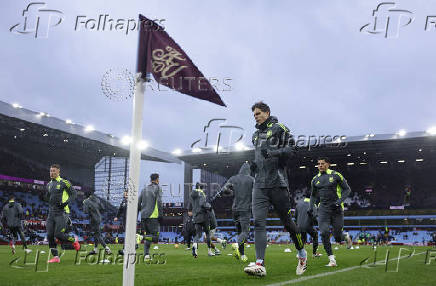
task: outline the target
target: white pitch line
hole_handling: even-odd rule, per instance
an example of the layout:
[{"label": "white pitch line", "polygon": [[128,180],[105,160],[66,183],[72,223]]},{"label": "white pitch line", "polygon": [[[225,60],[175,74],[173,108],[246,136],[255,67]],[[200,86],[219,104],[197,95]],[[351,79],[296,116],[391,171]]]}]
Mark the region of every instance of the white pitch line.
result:
[{"label": "white pitch line", "polygon": [[[280,286],[285,285],[298,283],[304,281],[310,280],[310,279],[328,276],[338,273],[350,271],[358,268],[362,268],[362,266],[358,265],[360,266],[354,266],[331,272],[320,273],[315,275],[310,276],[306,276],[299,278],[282,282],[266,285],[269,286]],[[421,252],[417,254],[414,254],[411,256],[415,256],[420,255],[425,253],[427,252]],[[388,261],[398,260],[398,256],[397,258],[393,258]],[[402,259],[406,257],[409,257],[409,255],[406,255],[399,258]],[[384,262],[384,260],[380,260],[375,263],[379,263]]]}]

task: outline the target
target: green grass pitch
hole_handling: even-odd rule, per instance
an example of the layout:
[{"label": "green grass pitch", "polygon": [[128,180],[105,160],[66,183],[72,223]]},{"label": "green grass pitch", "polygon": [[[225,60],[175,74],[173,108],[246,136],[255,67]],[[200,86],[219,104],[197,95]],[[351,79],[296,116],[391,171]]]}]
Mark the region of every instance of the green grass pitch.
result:
[{"label": "green grass pitch", "polygon": [[[325,253],[321,245],[320,252],[324,255],[320,258],[314,258],[310,255],[308,259],[308,269],[303,276],[296,276],[295,269],[297,261],[295,248],[291,245],[270,245],[267,250],[266,262],[267,276],[262,278],[252,277],[245,274],[242,269],[248,264],[243,263],[228,254],[232,253],[230,244],[223,252],[221,256],[208,257],[205,245],[201,243],[198,258],[194,259],[182,244],[177,250],[173,245],[166,245],[160,244],[158,250],[152,250],[152,253],[164,253],[166,257],[166,264],[147,264],[140,262],[136,266],[136,272],[135,285],[266,285],[284,282],[294,285],[396,285],[436,285],[436,248],[399,246],[378,247],[376,257],[378,263],[374,266],[374,250],[368,246],[363,246],[359,249],[348,250],[343,246],[339,246],[339,250],[335,250],[338,267],[330,268],[324,266],[328,261]],[[48,252],[48,246],[31,246],[32,254],[27,257],[24,265],[24,252],[19,245],[16,254],[12,255],[8,246],[0,246],[0,285],[24,285],[29,286],[45,285],[105,285],[122,285],[122,264],[118,263],[92,265],[93,260],[86,261],[82,259],[79,266],[75,264],[76,251],[70,250],[66,251],[59,264],[46,266],[47,254],[41,254],[36,271],[34,263],[37,250]],[[254,244],[245,250],[250,262],[254,260]],[[387,268],[383,262],[389,249],[389,262]],[[111,249],[115,252],[123,246],[112,244]],[[402,247],[401,256],[406,256],[398,262],[397,256]],[[82,249],[90,250],[93,246],[82,246]],[[431,250],[428,257],[426,265],[426,250]],[[289,253],[284,252],[287,247],[293,251]],[[414,256],[407,257],[412,251],[412,247],[414,251]],[[136,252],[142,254],[142,245]],[[308,254],[313,248],[307,245]],[[163,254],[160,258],[164,260]],[[367,258],[366,262],[360,265]]]}]

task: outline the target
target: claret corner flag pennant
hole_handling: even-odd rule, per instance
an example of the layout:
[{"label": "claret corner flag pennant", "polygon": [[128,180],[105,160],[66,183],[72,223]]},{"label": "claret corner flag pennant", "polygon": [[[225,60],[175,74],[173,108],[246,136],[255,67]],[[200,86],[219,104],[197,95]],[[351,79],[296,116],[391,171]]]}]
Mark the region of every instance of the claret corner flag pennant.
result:
[{"label": "claret corner flag pennant", "polygon": [[147,74],[152,74],[158,83],[185,94],[223,106],[226,106],[213,87],[178,44],[173,40],[163,28],[153,21],[140,14],[139,17],[140,31],[138,48],[137,71],[142,73],[142,77],[145,79]]}]

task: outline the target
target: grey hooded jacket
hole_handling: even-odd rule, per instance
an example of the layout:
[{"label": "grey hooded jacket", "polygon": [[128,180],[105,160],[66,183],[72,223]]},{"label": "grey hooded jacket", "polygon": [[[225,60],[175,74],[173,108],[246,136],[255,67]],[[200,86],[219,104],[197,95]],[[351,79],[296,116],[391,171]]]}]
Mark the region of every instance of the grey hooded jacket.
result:
[{"label": "grey hooded jacket", "polygon": [[101,220],[101,211],[105,209],[103,205],[99,199],[93,195],[91,195],[91,196],[83,201],[83,211],[89,215],[92,222],[100,222]]},{"label": "grey hooded jacket", "polygon": [[206,196],[203,190],[199,189],[195,189],[191,192],[190,197],[190,201],[189,210],[191,210],[193,214],[193,219],[194,223],[201,223],[206,222],[209,218],[206,208],[207,200],[206,201]]},{"label": "grey hooded jacket", "polygon": [[141,219],[156,218],[162,217],[163,213],[162,206],[162,190],[159,185],[155,183],[151,183],[143,189],[138,200],[138,213],[141,212]]},{"label": "grey hooded jacket", "polygon": [[[277,118],[271,115],[266,121],[259,125],[256,125],[257,131],[253,134],[252,141],[255,148],[255,162],[256,166],[255,175],[255,188],[263,188],[288,187],[287,178],[284,168],[288,159],[296,153],[296,147],[293,138],[286,126],[278,122]],[[266,159],[262,153],[262,149],[266,149],[270,156]]]},{"label": "grey hooded jacket", "polygon": [[21,204],[14,201],[10,201],[3,207],[2,214],[2,220],[6,223],[8,227],[17,227],[21,226],[21,218],[23,214],[23,210]]},{"label": "grey hooded jacket", "polygon": [[222,192],[227,194],[231,194],[234,196],[232,208],[233,211],[247,211],[251,210],[252,198],[252,193],[254,185],[254,178],[250,176],[250,166],[248,163],[244,163],[241,167],[238,174],[229,178],[229,179],[222,188]]},{"label": "grey hooded jacket", "polygon": [[295,210],[295,214],[296,222],[300,230],[300,231],[307,232],[311,232],[313,229],[314,222],[316,221],[317,210],[316,206],[313,207],[312,211],[312,216],[308,215],[308,211],[310,207],[310,200],[309,198],[305,198],[305,199],[297,203]]}]

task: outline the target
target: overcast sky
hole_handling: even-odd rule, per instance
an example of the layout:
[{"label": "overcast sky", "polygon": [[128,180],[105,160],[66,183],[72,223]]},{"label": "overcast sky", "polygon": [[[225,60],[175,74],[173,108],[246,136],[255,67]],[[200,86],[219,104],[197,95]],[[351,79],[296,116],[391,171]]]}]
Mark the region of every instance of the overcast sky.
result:
[{"label": "overcast sky", "polygon": [[[47,8],[61,11],[64,17],[61,24],[50,29],[48,38],[34,38],[33,34],[21,35],[8,31],[12,25],[23,22],[22,11],[31,1],[3,0],[0,4],[1,45],[0,62],[0,99],[7,102],[17,102],[31,110],[47,112],[59,118],[69,118],[78,123],[94,125],[97,130],[122,136],[130,133],[132,100],[122,102],[110,100],[102,94],[100,85],[103,74],[110,68],[126,68],[134,72],[136,63],[137,33],[132,32],[128,35],[120,31],[98,31],[74,30],[77,15],[98,19],[99,14],[108,14],[111,19],[137,19],[139,12],[152,19],[164,19],[163,24],[166,30],[185,51],[206,77],[216,77],[221,83],[226,78],[230,78],[231,91],[218,91],[228,108],[222,107],[171,91],[146,91],[145,100],[143,136],[156,149],[171,152],[176,148],[187,149],[193,141],[202,137],[202,128],[211,118],[227,118],[229,124],[241,126],[249,139],[255,128],[250,108],[255,101],[263,100],[271,106],[272,112],[296,134],[316,135],[360,135],[368,133],[394,133],[403,128],[409,131],[420,131],[436,124],[436,80],[434,48],[436,44],[436,28],[425,31],[426,16],[436,15],[436,1],[396,1],[396,8],[411,11],[400,19],[400,25],[405,24],[409,16],[415,19],[408,25],[400,28],[398,37],[390,38],[359,31],[362,26],[373,21],[372,12],[380,2],[371,0],[351,1],[347,0],[315,1],[192,1],[46,1]],[[182,184],[183,178],[182,166],[147,165],[143,173],[155,170],[162,172],[162,180]]]}]

